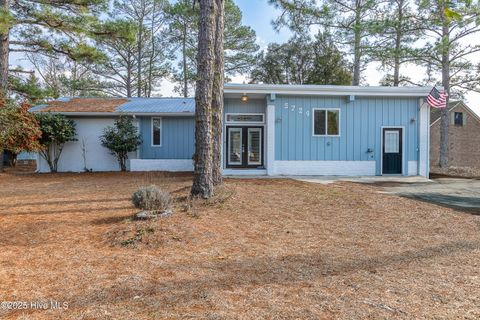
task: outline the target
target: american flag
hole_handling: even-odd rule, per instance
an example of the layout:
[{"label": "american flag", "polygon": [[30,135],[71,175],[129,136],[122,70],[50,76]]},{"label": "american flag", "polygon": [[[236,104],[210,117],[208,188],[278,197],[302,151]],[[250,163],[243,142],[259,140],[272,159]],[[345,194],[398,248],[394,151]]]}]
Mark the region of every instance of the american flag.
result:
[{"label": "american flag", "polygon": [[427,102],[431,107],[438,108],[446,108],[447,106],[447,95],[445,91],[441,91],[441,92],[434,87],[431,91],[427,98]]}]

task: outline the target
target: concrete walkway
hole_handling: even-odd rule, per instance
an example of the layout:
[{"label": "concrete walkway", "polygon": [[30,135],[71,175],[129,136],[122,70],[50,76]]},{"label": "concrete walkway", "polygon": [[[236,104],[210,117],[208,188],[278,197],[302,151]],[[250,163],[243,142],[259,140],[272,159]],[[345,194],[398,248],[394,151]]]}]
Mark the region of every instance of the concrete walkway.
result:
[{"label": "concrete walkway", "polygon": [[422,183],[408,184],[385,188],[385,192],[413,198],[417,198],[426,201],[465,210],[476,214],[480,214],[480,180],[470,179],[446,178],[434,179],[432,183]]},{"label": "concrete walkway", "polygon": [[300,181],[324,184],[333,183],[339,181],[345,181],[370,184],[380,187],[382,192],[417,199],[434,203],[445,206],[468,211],[469,213],[480,214],[480,180],[470,179],[448,178],[442,178],[431,180],[421,177],[383,176],[377,177],[290,177]]}]

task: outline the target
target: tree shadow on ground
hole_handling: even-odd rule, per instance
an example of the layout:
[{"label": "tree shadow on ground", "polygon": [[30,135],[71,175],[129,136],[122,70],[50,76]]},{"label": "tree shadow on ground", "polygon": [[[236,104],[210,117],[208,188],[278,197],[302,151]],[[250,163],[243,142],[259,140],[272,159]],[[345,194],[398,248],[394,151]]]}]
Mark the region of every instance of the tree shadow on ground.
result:
[{"label": "tree shadow on ground", "polygon": [[425,202],[434,204],[448,208],[458,211],[475,215],[480,215],[480,197],[467,197],[459,195],[449,195],[434,193],[425,193],[413,194],[407,193],[409,194],[399,194],[400,196],[411,199],[418,200]]},{"label": "tree shadow on ground", "polygon": [[[193,261],[189,263],[173,264],[159,264],[158,268],[163,272],[171,272],[176,278],[151,278],[139,284],[133,285],[119,281],[109,288],[96,288],[94,292],[86,293],[88,297],[102,296],[117,302],[127,300],[134,296],[150,297],[154,296],[159,305],[173,305],[177,308],[191,306],[193,300],[200,301],[212,291],[225,290],[229,291],[244,287],[258,287],[274,285],[286,286],[297,283],[307,283],[318,282],[320,277],[347,276],[352,273],[361,272],[377,273],[385,268],[408,268],[411,263],[422,263],[426,260],[439,258],[480,249],[480,241],[455,241],[431,247],[401,252],[389,255],[384,255],[365,257],[359,255],[339,260],[325,252],[269,257],[241,258],[233,258],[222,260],[210,259],[206,261]],[[96,301],[86,299],[78,303],[94,306]],[[186,275],[184,279],[177,279],[182,274]]]}]

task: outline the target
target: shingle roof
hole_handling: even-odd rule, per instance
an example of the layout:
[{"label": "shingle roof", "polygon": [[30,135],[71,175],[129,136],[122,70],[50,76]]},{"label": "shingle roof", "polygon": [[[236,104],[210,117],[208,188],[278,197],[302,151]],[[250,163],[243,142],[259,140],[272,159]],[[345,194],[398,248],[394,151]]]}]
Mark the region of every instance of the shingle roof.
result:
[{"label": "shingle roof", "polygon": [[195,113],[195,101],[191,98],[62,98],[40,105],[32,107],[29,111],[38,112],[44,112],[75,113],[132,113],[136,114],[149,113]]}]

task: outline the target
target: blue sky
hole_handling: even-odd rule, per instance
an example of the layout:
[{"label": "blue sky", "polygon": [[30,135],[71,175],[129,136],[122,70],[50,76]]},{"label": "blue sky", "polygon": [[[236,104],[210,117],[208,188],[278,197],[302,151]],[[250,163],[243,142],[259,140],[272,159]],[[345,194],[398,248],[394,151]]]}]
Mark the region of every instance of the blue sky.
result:
[{"label": "blue sky", "polygon": [[283,42],[287,41],[291,34],[288,30],[284,29],[280,30],[280,32],[276,32],[272,26],[271,21],[278,17],[280,12],[271,5],[268,4],[267,0],[235,0],[236,4],[239,6],[243,13],[243,23],[252,27],[256,32],[260,40],[259,42],[262,46],[267,44],[270,42]]}]

